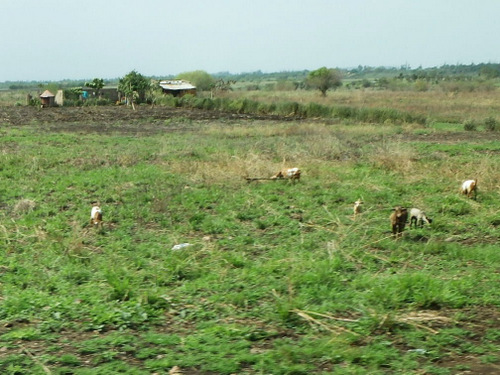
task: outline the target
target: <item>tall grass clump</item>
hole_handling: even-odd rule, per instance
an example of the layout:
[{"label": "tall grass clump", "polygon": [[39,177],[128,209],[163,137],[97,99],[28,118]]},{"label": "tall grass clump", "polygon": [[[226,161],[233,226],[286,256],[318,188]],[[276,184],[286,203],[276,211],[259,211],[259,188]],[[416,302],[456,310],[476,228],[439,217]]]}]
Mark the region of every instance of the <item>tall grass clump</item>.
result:
[{"label": "tall grass clump", "polygon": [[494,131],[498,130],[498,124],[497,120],[493,117],[490,116],[484,120],[484,126],[486,130],[490,131]]},{"label": "tall grass clump", "polygon": [[477,129],[477,125],[476,121],[469,119],[470,120],[466,120],[463,124],[463,127],[465,131],[470,131],[470,132],[478,130]]},{"label": "tall grass clump", "polygon": [[299,103],[295,102],[280,102],[276,104],[276,108],[275,113],[282,116],[296,116],[300,114],[303,110],[301,112],[300,107],[301,107]]},{"label": "tall grass clump", "polygon": [[321,118],[327,118],[331,116],[332,111],[330,107],[312,102],[306,106],[305,112],[308,118],[320,117]]},{"label": "tall grass clump", "polygon": [[244,114],[263,114],[283,116],[295,116],[303,118],[319,118],[328,119],[335,118],[349,120],[353,120],[366,123],[415,123],[424,124],[427,120],[425,116],[416,114],[412,114],[398,110],[389,108],[358,108],[346,106],[330,106],[313,102],[303,104],[293,101],[285,101],[269,102],[253,100],[246,98],[201,98],[190,95],[186,95],[180,98],[175,98],[171,96],[167,96],[157,100],[157,104],[165,105],[175,107],[182,107],[209,110],[214,110],[231,113]]}]

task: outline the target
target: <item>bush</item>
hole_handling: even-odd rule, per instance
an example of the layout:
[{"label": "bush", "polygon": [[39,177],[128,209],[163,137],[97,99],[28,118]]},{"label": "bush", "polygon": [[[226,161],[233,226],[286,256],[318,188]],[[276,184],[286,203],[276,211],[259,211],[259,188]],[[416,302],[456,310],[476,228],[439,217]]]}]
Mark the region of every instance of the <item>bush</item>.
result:
[{"label": "bush", "polygon": [[484,120],[484,125],[485,129],[489,131],[493,131],[497,130],[498,125],[496,119],[492,117],[489,117]]},{"label": "bush", "polygon": [[477,129],[477,124],[472,120],[468,120],[464,122],[464,130],[467,131],[476,131]]}]

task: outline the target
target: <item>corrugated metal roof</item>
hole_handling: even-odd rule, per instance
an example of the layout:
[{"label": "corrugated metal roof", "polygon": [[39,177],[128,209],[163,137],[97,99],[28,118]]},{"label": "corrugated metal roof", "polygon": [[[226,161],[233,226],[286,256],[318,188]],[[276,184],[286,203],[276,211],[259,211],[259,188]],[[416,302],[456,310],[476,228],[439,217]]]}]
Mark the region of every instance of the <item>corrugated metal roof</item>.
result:
[{"label": "corrugated metal roof", "polygon": [[190,82],[182,80],[167,80],[165,81],[161,81],[159,84],[163,89],[168,90],[189,90],[196,89],[196,86],[192,85]]},{"label": "corrugated metal roof", "polygon": [[49,91],[50,90],[45,90],[40,96],[41,98],[54,97],[56,96]]}]

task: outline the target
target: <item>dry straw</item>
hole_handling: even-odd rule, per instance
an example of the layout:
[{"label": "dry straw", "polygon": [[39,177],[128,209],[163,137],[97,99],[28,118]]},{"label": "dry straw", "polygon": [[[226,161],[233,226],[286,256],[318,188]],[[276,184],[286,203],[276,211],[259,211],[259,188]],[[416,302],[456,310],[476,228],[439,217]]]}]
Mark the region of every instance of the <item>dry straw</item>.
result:
[{"label": "dry straw", "polygon": [[36,205],[35,201],[28,199],[22,199],[15,203],[13,210],[16,214],[20,214],[30,212],[34,210],[36,206]]}]

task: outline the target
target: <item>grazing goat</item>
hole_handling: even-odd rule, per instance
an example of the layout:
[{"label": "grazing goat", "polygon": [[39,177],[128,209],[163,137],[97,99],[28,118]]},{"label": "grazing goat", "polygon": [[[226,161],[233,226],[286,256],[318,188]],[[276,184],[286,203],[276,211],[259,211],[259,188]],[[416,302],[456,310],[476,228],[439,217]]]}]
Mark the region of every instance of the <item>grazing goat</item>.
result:
[{"label": "grazing goat", "polygon": [[408,215],[407,209],[403,207],[399,206],[396,206],[390,216],[391,225],[392,227],[392,231],[393,235],[397,238],[402,236],[402,232],[403,232],[407,221]]},{"label": "grazing goat", "polygon": [[359,199],[354,203],[353,212],[355,216],[360,213],[361,213],[362,209],[363,200]]},{"label": "grazing goat", "polygon": [[271,179],[288,179],[292,182],[300,181],[301,173],[300,169],[295,167],[296,168],[290,168],[284,169],[280,171],[271,177]]},{"label": "grazing goat", "polygon": [[410,229],[412,226],[416,227],[418,226],[423,227],[424,223],[430,224],[432,223],[432,219],[428,218],[425,212],[417,208],[412,208],[410,211]]},{"label": "grazing goat", "polygon": [[94,203],[91,212],[90,220],[90,224],[96,226],[94,227],[102,228],[103,223],[102,222],[102,211],[98,204]]},{"label": "grazing goat", "polygon": [[462,183],[461,192],[461,193],[465,195],[469,198],[471,198],[473,193],[474,193],[474,199],[476,199],[477,195],[477,179],[472,179],[474,180],[467,180]]}]

